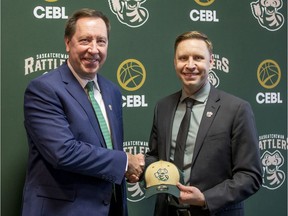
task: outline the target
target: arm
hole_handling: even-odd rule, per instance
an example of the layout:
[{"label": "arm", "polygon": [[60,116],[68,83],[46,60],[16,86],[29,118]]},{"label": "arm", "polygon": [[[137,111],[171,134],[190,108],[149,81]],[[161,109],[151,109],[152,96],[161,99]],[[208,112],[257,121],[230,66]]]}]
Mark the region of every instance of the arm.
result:
[{"label": "arm", "polygon": [[249,104],[245,102],[240,104],[235,115],[232,127],[231,141],[232,155],[232,178],[228,179],[209,189],[204,192],[205,199],[208,207],[212,210],[222,207],[228,204],[236,203],[242,201],[258,191],[262,182],[262,172],[260,160],[260,154],[258,140],[258,134],[257,134],[254,116],[251,108]]},{"label": "arm", "polygon": [[[211,137],[208,145],[205,146],[205,153],[203,149],[201,162],[195,162],[198,163],[197,174],[194,172],[194,176],[198,179],[197,182],[203,186],[206,185],[206,189],[200,190],[193,185],[188,188],[184,187],[180,187],[181,191],[180,201],[194,205],[203,206],[204,199],[211,213],[213,213],[223,207],[232,204],[240,202],[252,195],[260,188],[262,179],[260,158],[256,128],[253,114],[250,106],[247,102],[238,104],[234,110],[229,110],[229,112],[235,113],[229,121],[223,123],[223,113],[227,116],[227,110],[219,115],[218,123],[222,120],[222,128],[227,131],[231,131],[230,133],[221,133],[221,137],[216,138]],[[220,128],[220,125],[215,125],[215,127]],[[214,144],[215,148],[211,148]],[[205,163],[203,161],[205,157]],[[192,168],[192,174],[194,170]]]},{"label": "arm", "polygon": [[[38,79],[38,81],[33,81],[28,87],[25,94],[24,108],[25,118],[25,125],[30,142],[31,148],[35,149],[34,154],[37,154],[50,164],[56,169],[97,177],[116,183],[120,183],[124,176],[127,158],[126,153],[122,151],[112,151],[105,148],[101,147],[100,140],[90,122],[86,112],[78,102],[67,92],[65,88],[57,87],[57,83],[47,82],[43,79]],[[84,90],[83,95],[85,96]]]}]

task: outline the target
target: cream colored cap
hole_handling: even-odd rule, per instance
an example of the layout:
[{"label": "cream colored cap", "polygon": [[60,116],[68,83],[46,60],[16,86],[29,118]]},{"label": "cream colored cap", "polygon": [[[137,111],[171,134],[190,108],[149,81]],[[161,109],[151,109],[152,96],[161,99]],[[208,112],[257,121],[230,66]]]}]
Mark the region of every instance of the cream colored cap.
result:
[{"label": "cream colored cap", "polygon": [[178,169],[173,163],[166,161],[160,160],[149,165],[146,170],[145,173],[145,178],[146,188],[145,197],[147,198],[153,195],[160,193],[168,193],[174,195],[175,197],[179,197],[180,193],[179,189],[177,188],[176,184],[181,181],[181,177],[180,173]]}]

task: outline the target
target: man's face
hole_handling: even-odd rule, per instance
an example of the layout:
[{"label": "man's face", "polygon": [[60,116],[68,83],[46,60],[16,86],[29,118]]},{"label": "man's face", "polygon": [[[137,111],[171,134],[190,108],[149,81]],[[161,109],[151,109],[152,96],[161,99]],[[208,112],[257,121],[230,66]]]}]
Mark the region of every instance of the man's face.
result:
[{"label": "man's face", "polygon": [[66,51],[68,52],[69,56],[69,61],[75,71],[81,78],[88,79],[93,79],[98,71],[104,63],[106,59],[107,55],[108,43],[107,29],[105,23],[102,19],[98,18],[80,18],[76,23],[76,29],[74,34],[71,39],[65,38]]},{"label": "man's face", "polygon": [[186,39],[188,40],[181,41],[178,45],[175,52],[174,61],[175,70],[177,75],[182,82],[183,87],[185,91],[188,95],[192,95],[204,86],[204,85],[208,80],[208,75],[209,69],[211,69],[213,65],[213,59],[211,54],[210,54],[206,44],[204,41],[197,39]]}]

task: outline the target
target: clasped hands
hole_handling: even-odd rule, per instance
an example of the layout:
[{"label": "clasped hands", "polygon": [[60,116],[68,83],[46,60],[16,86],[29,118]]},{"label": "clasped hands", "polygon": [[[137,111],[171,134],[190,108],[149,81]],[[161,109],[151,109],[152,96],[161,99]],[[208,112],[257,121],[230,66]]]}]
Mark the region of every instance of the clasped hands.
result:
[{"label": "clasped hands", "polygon": [[144,155],[140,153],[135,155],[128,153],[126,153],[128,158],[128,168],[125,174],[125,176],[128,182],[133,183],[135,183],[139,181],[139,179],[142,174],[144,170],[145,164],[145,157]]}]

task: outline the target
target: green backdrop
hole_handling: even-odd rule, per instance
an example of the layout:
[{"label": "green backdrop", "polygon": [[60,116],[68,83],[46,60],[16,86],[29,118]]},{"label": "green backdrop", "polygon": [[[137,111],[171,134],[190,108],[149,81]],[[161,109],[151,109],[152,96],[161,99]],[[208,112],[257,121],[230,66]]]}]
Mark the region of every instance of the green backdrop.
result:
[{"label": "green backdrop", "polygon": [[[137,0],[45,0],[29,0],[25,1],[15,0],[1,0],[1,215],[6,216],[16,216],[20,214],[22,189],[24,181],[28,150],[23,121],[23,96],[25,88],[30,80],[58,66],[67,58],[63,41],[64,27],[67,18],[74,10],[85,7],[95,8],[104,12],[110,19],[112,26],[108,59],[101,73],[119,85],[122,89],[125,133],[125,150],[133,153],[146,152],[148,148],[148,140],[152,122],[154,106],[159,99],[179,89],[180,85],[173,68],[173,46],[175,37],[184,31],[199,30],[207,34],[214,43],[215,66],[210,73],[210,82],[217,87],[232,93],[249,101],[255,113],[259,136],[259,144],[263,168],[263,186],[259,192],[246,201],[246,216],[287,215],[287,14],[287,0],[275,0],[273,6],[268,0],[264,6],[263,1],[231,0]],[[142,184],[127,184],[129,211],[131,216],[152,215],[154,198],[146,199]],[[126,73],[131,79],[128,83]],[[115,7],[117,2],[120,7]]]}]

